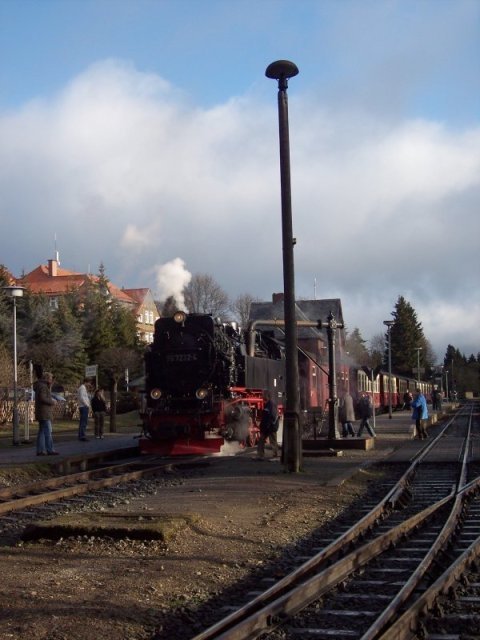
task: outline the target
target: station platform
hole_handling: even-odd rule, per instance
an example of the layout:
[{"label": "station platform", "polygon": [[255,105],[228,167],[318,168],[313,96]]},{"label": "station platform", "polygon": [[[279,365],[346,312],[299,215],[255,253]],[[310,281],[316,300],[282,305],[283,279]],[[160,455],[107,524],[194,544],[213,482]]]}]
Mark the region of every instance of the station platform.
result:
[{"label": "station platform", "polygon": [[[383,460],[394,462],[406,462],[411,459],[422,445],[422,441],[413,439],[411,411],[393,412],[391,420],[387,413],[375,417],[376,438],[370,438],[364,433],[362,438],[337,438],[316,455],[311,455],[305,446],[302,467],[303,471],[316,477],[318,481],[328,484],[341,482],[362,467]],[[35,445],[37,426],[33,425],[30,432],[30,442],[14,446],[9,435],[0,437],[0,468],[29,464],[50,464],[53,468],[63,471],[69,469],[69,461],[74,461],[78,464],[84,459],[104,459],[120,450],[126,455],[134,455],[138,452],[139,432],[138,427],[130,432],[112,433],[106,432],[103,440],[92,437],[86,442],[78,441],[76,428],[56,434],[54,429],[54,446],[59,455],[37,457]],[[236,456],[241,460],[257,460],[256,448],[243,449],[237,448],[222,456],[226,458]],[[267,444],[265,466],[261,473],[277,473],[283,469],[283,465],[270,457],[272,453]],[[447,406],[442,416],[437,414],[433,421],[439,425],[449,412]],[[353,425],[356,433],[360,424],[357,420]]]},{"label": "station platform", "polygon": [[37,428],[35,424],[30,431],[30,441],[14,446],[9,436],[1,436],[0,441],[0,467],[28,464],[51,464],[57,466],[65,459],[81,456],[93,457],[101,452],[105,456],[112,454],[121,449],[134,455],[138,450],[139,429],[131,432],[110,433],[106,432],[103,439],[97,439],[87,436],[89,441],[79,441],[76,429],[56,434],[54,429],[53,437],[55,449],[59,455],[41,456],[36,456],[36,440]]}]

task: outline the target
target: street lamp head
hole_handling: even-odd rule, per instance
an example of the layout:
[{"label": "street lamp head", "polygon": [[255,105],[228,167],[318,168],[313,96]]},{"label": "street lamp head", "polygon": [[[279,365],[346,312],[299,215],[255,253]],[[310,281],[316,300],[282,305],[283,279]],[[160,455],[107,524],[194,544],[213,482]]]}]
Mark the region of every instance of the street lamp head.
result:
[{"label": "street lamp head", "polygon": [[4,286],[3,289],[9,297],[15,298],[18,297],[22,297],[25,290],[25,287],[14,285],[10,285],[12,286]]},{"label": "street lamp head", "polygon": [[297,66],[292,62],[285,60],[280,60],[272,63],[268,66],[265,73],[266,77],[271,79],[284,80],[298,75],[299,71]]},{"label": "street lamp head", "polygon": [[395,324],[395,321],[393,320],[387,320],[383,321],[384,326],[385,325],[389,328]]}]

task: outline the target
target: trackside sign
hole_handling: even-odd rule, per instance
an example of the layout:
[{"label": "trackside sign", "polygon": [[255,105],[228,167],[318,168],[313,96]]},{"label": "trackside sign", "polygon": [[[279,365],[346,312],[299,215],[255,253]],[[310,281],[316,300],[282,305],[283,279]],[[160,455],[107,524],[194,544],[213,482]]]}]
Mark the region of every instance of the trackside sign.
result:
[{"label": "trackside sign", "polygon": [[85,367],[85,376],[86,378],[95,377],[97,376],[98,369],[98,365],[90,365]]}]

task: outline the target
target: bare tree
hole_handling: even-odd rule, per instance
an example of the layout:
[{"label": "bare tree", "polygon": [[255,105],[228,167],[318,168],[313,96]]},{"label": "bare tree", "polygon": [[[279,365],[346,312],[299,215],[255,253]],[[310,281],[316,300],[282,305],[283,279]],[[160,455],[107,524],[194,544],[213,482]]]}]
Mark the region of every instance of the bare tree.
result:
[{"label": "bare tree", "polygon": [[207,274],[195,274],[183,290],[186,308],[191,313],[207,313],[227,319],[229,314],[229,299],[227,294],[215,280],[213,277]]},{"label": "bare tree", "polygon": [[252,302],[258,302],[260,298],[254,298],[251,294],[247,293],[243,293],[238,296],[233,302],[230,309],[235,319],[240,325],[243,329],[247,326],[250,316],[250,311]]},{"label": "bare tree", "polygon": [[369,361],[368,365],[372,368],[382,365],[384,356],[385,348],[385,336],[381,333],[373,335],[370,341],[369,356]]}]

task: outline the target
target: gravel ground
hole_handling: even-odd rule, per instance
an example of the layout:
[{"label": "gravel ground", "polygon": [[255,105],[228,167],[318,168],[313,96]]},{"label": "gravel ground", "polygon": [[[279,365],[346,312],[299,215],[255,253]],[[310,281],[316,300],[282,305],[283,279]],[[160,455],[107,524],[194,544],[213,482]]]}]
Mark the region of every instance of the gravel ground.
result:
[{"label": "gravel ground", "polygon": [[[217,459],[209,465],[192,469],[186,474],[175,472],[168,476],[135,484],[114,497],[99,497],[88,509],[176,514],[194,514],[199,517],[168,542],[101,539],[89,536],[0,545],[1,578],[0,587],[0,639],[31,640],[180,640],[191,638],[213,620],[222,604],[232,602],[239,583],[256,584],[262,576],[272,572],[280,578],[285,572],[286,545],[293,549],[313,531],[327,524],[360,499],[378,482],[381,472],[372,468],[361,470],[339,486],[329,486],[315,473],[285,474],[278,462],[261,462],[245,457],[241,462]],[[326,460],[319,465],[334,465],[334,461]]]}]

